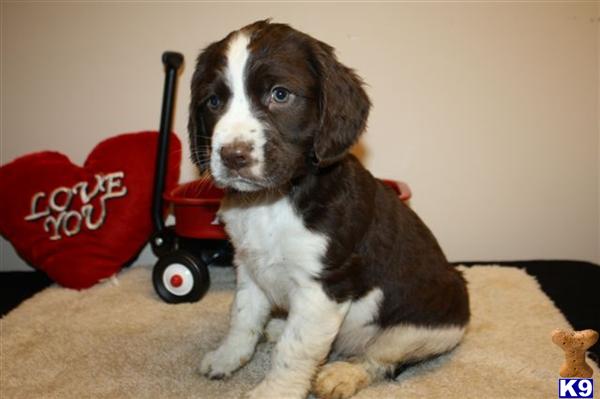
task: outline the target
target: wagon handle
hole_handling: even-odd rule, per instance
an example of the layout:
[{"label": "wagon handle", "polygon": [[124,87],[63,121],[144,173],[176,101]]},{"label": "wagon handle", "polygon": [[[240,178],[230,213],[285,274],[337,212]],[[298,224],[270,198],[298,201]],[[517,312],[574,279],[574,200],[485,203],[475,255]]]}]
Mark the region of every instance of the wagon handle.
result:
[{"label": "wagon handle", "polygon": [[162,61],[165,68],[165,79],[157,150],[155,169],[154,188],[152,202],[152,218],[155,230],[158,232],[164,229],[163,208],[163,193],[165,185],[165,178],[168,167],[167,162],[168,158],[169,140],[169,135],[171,131],[175,99],[175,93],[177,85],[177,77],[179,70],[183,63],[184,58],[182,54],[175,52],[167,51],[162,54]]}]

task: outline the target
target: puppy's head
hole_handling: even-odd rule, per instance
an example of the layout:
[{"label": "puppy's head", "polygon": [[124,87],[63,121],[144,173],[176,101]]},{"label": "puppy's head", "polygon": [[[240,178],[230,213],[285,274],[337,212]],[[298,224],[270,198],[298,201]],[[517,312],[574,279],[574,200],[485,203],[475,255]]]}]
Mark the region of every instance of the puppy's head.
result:
[{"label": "puppy's head", "polygon": [[370,105],[361,81],[353,71],[338,62],[331,47],[285,25],[259,21],[230,34],[222,40],[208,46],[198,57],[195,71],[192,78],[189,129],[193,160],[202,171],[209,169],[216,183],[220,186],[243,191],[254,191],[286,185],[291,179],[306,173],[312,168],[326,166],[339,161],[356,141],[365,127]]}]

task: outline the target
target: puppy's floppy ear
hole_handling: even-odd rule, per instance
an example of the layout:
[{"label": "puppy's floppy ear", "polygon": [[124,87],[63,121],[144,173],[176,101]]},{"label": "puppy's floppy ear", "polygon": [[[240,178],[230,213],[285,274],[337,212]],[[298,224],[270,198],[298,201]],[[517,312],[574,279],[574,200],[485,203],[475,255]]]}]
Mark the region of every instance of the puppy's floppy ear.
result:
[{"label": "puppy's floppy ear", "polygon": [[200,170],[200,172],[204,172],[208,166],[206,162],[202,162],[202,157],[206,143],[206,133],[202,114],[201,103],[204,94],[202,91],[202,77],[206,67],[206,50],[198,57],[191,82],[191,87],[188,122],[188,130],[191,153],[191,160]]},{"label": "puppy's floppy ear", "polygon": [[209,167],[208,159],[210,155],[210,150],[211,140],[206,131],[201,109],[193,102],[190,104],[189,111],[188,128],[191,151],[191,157],[192,161],[198,168],[201,173],[207,171]]},{"label": "puppy's floppy ear", "polygon": [[320,126],[314,137],[313,149],[315,159],[311,160],[321,166],[327,166],[340,160],[357,140],[365,128],[371,104],[369,99],[364,89],[362,80],[356,75],[354,71],[341,64],[337,59],[331,46],[315,40],[312,46],[316,71],[319,76],[320,84],[320,96],[319,100],[320,112]]},{"label": "puppy's floppy ear", "polygon": [[190,143],[192,154],[191,158],[201,172],[205,172],[209,166],[208,160],[210,153],[211,138],[209,134],[206,130],[205,122],[203,116],[203,102],[208,94],[207,89],[207,83],[214,79],[216,71],[224,66],[224,61],[219,51],[223,46],[225,39],[220,42],[213,43],[203,50],[197,59],[195,69],[192,77],[189,109],[188,130]]}]

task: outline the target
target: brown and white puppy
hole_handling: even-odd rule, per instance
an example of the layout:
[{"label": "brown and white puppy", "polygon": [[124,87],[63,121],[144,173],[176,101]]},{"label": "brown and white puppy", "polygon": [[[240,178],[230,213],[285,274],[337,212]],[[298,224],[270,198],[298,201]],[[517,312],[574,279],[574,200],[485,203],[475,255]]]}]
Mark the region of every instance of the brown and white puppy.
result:
[{"label": "brown and white puppy", "polygon": [[[274,307],[288,310],[288,319],[273,352],[272,368],[261,383],[247,395],[252,398],[303,398],[312,390],[319,398],[345,398],[390,373],[400,364],[434,356],[454,348],[462,338],[470,315],[465,280],[447,261],[434,236],[413,211],[399,201],[394,192],[376,179],[348,152],[366,126],[370,102],[357,75],[338,61],[331,47],[288,26],[260,20],[207,47],[198,58],[192,81],[189,129],[195,161],[202,171],[209,169],[216,184],[227,189],[219,212],[235,249],[237,288],[231,311],[231,328],[218,349],[205,355],[199,368],[209,378],[224,378],[249,361]],[[324,365],[328,358],[340,359]]]}]

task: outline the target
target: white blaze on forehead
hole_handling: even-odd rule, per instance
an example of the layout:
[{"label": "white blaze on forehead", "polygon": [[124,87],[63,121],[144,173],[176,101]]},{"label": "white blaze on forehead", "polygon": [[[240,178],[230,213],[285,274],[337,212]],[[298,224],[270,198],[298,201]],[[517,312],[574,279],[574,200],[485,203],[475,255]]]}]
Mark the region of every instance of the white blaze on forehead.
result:
[{"label": "white blaze on forehead", "polygon": [[227,65],[226,76],[231,89],[233,93],[233,98],[237,105],[244,105],[248,101],[244,84],[245,80],[245,71],[247,62],[249,55],[248,46],[250,41],[248,36],[242,33],[238,33],[230,42],[227,54]]},{"label": "white blaze on forehead", "polygon": [[259,178],[263,167],[263,148],[265,141],[263,126],[253,113],[251,103],[246,90],[246,73],[247,65],[250,54],[248,47],[250,39],[247,34],[240,32],[230,39],[226,56],[227,62],[224,74],[226,82],[231,92],[226,111],[215,126],[212,138],[213,142],[211,166],[215,175],[225,174],[224,168],[221,164],[219,153],[220,148],[235,141],[243,141],[248,142],[253,145],[252,157],[257,160],[250,171]]}]

